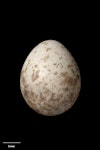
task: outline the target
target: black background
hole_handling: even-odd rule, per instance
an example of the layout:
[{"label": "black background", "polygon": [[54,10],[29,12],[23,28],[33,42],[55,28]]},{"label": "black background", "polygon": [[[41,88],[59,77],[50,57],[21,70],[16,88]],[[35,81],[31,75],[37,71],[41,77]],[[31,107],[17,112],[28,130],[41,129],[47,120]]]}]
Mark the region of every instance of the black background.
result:
[{"label": "black background", "polygon": [[[26,7],[24,11],[21,11],[23,7],[15,11],[8,11],[4,17],[1,30],[2,33],[1,38],[2,38],[1,45],[2,50],[1,61],[1,70],[2,68],[1,77],[2,75],[1,84],[2,89],[1,92],[1,105],[0,103],[1,111],[1,122],[0,120],[1,127],[0,131],[1,141],[21,141],[23,146],[30,145],[34,147],[35,142],[39,140],[39,141],[44,140],[49,138],[52,145],[58,138],[58,144],[62,139],[62,138],[66,140],[67,145],[72,146],[68,143],[73,143],[75,142],[78,147],[78,142],[83,144],[81,145],[90,144],[89,140],[95,132],[94,121],[96,124],[95,110],[96,104],[93,100],[97,101],[94,93],[94,89],[96,88],[95,76],[96,68],[96,57],[97,49],[94,50],[95,31],[93,29],[91,32],[92,25],[93,17],[91,13],[92,11],[91,9],[88,13],[88,6],[83,9],[81,5],[78,9],[73,9],[72,4],[69,10],[67,6],[55,7],[52,6],[48,8],[45,7],[44,13],[40,10],[35,11],[31,8]],[[69,110],[63,114],[53,117],[49,117],[38,114],[31,109],[29,107],[25,102],[21,94],[19,80],[20,82],[20,72],[23,64],[27,56],[30,52],[36,45],[44,40],[49,40],[47,39],[52,39],[57,40],[66,46],[70,51],[76,60],[79,66],[81,75],[81,79],[82,85],[79,97],[74,106]]]}]

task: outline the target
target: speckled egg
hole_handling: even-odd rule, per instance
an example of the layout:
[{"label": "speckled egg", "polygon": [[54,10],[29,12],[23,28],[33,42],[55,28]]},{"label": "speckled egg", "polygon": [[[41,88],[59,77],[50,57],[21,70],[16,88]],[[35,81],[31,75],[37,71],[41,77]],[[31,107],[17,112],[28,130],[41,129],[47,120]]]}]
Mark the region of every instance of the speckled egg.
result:
[{"label": "speckled egg", "polygon": [[20,78],[20,86],[21,92],[27,104],[35,111],[40,114],[48,116],[53,116],[61,114],[70,109],[73,105],[77,99],[79,95],[81,85],[80,72],[77,64],[75,60],[69,51],[64,45],[57,41],[53,40],[47,40],[40,43],[34,48],[32,50],[29,54],[24,63],[21,71]]}]

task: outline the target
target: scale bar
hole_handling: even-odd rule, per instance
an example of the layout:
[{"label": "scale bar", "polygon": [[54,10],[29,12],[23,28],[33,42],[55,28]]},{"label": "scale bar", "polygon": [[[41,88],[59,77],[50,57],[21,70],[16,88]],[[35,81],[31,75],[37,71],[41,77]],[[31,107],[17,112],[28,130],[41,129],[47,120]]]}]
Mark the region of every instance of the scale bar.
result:
[{"label": "scale bar", "polygon": [[21,142],[1,142],[4,144],[21,144]]}]

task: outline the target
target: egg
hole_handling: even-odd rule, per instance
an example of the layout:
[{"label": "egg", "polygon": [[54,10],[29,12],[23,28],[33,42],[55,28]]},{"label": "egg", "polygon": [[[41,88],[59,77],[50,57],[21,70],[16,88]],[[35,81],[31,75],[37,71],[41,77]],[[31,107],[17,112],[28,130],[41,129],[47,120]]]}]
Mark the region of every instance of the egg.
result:
[{"label": "egg", "polygon": [[67,48],[62,44],[59,42],[55,40],[45,40],[47,41],[43,41],[36,46],[32,50],[27,57],[22,67],[20,77],[20,87],[22,95],[24,99],[30,108],[31,108],[36,112],[42,115],[50,116],[54,116],[59,115],[67,111],[68,110],[73,106],[77,99],[79,95],[81,86],[81,80],[79,68],[74,58]]}]

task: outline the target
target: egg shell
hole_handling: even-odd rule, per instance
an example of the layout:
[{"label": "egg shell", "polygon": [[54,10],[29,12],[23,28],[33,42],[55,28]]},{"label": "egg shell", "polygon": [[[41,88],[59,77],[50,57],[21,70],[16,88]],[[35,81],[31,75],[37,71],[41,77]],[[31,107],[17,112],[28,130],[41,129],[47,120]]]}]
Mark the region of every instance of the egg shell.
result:
[{"label": "egg shell", "polygon": [[79,95],[81,84],[80,72],[77,64],[75,60],[69,51],[64,45],[59,42],[55,40],[47,40],[40,43],[34,48],[32,50],[29,54],[24,63],[21,71],[20,78],[20,88],[23,96],[27,104],[34,110],[38,113],[39,113],[43,115],[52,116],[61,114],[71,108],[77,99]]}]

